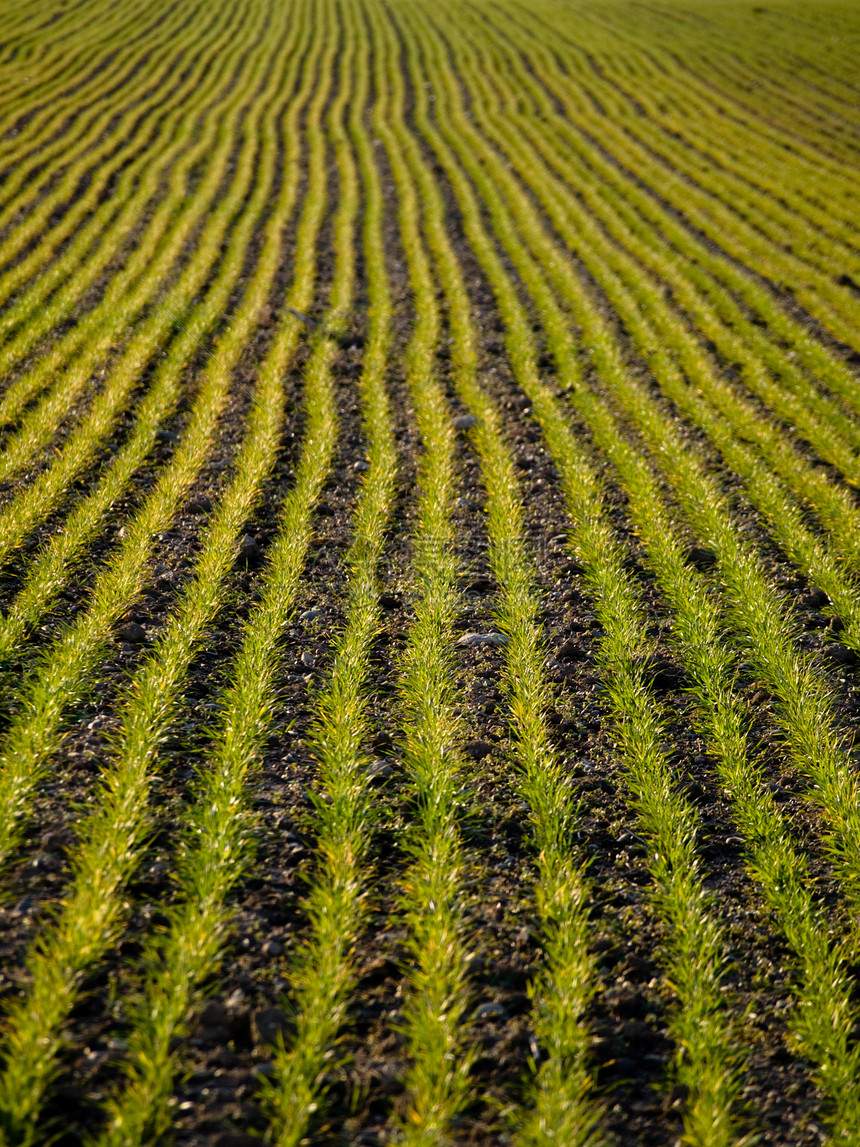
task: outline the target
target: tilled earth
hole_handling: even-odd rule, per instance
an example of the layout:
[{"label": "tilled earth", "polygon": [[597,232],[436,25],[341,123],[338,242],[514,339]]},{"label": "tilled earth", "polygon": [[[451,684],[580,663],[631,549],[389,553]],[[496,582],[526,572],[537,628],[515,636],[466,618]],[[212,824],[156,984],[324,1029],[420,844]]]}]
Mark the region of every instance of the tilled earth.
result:
[{"label": "tilled earth", "polygon": [[[566,552],[568,524],[553,466],[523,395],[513,385],[489,289],[475,290],[484,342],[480,380],[502,409],[522,481],[528,533],[544,604],[543,623],[554,699],[548,717],[559,753],[575,782],[581,806],[576,839],[590,876],[598,989],[588,1018],[606,1128],[622,1142],[663,1145],[678,1137],[685,1093],[665,1082],[674,1050],[665,1022],[673,999],[658,955],[664,938],[649,908],[649,880],[595,660],[602,632],[576,566]],[[184,1072],[174,1100],[177,1141],[189,1147],[250,1147],[267,1125],[255,1097],[278,1037],[290,1038],[289,981],[292,955],[304,932],[302,904],[314,849],[309,794],[315,786],[315,765],[303,739],[313,717],[315,694],[325,681],[333,637],[343,622],[343,564],[364,452],[354,380],[363,338],[357,326],[337,363],[342,429],[336,467],[320,504],[313,553],[285,647],[277,727],[253,783],[260,840],[252,873],[235,895],[235,922],[219,978],[211,985],[180,1056]],[[474,1099],[457,1136],[466,1145],[508,1143],[507,1112],[541,1054],[531,1034],[529,986],[541,960],[530,893],[534,860],[512,778],[513,748],[500,685],[501,650],[462,648],[459,679],[468,731],[464,835],[470,867],[463,913],[470,939]],[[407,864],[401,843],[411,812],[399,754],[396,691],[398,660],[411,619],[409,569],[414,477],[419,450],[402,377],[390,377],[403,470],[381,582],[384,624],[375,645],[372,677],[376,720],[369,782],[375,797],[373,912],[356,955],[358,978],[350,1024],[327,1079],[329,1101],[316,1141],[373,1145],[394,1141],[407,1060],[399,1025],[406,957],[397,886]],[[702,744],[690,727],[684,674],[662,637],[661,606],[630,537],[630,563],[653,609],[655,693],[673,716],[671,733],[679,774],[701,817],[708,886],[717,896],[735,959],[725,980],[749,1050],[747,1095],[768,1143],[816,1144],[821,1134],[810,1116],[821,1100],[804,1067],[787,1050],[790,960],[745,876],[742,842]],[[73,1012],[71,1040],[49,1111],[64,1145],[78,1142],[82,1129],[99,1125],[92,1107],[116,1083],[123,1050],[124,1000],[142,935],[158,927],[171,896],[171,841],[241,619],[255,598],[260,570],[236,567],[230,605],[217,622],[188,682],[185,720],[165,750],[156,795],[156,821],[146,862],[128,893],[135,909],[123,939]],[[20,959],[65,881],[65,849],[73,842],[77,803],[91,796],[121,692],[141,647],[119,641],[95,695],[84,703],[37,805],[26,859],[14,872],[14,892],[0,915],[5,991],[21,984]],[[161,538],[152,582],[130,618],[155,633],[193,562],[201,523],[218,493],[243,416],[241,391],[228,413],[222,442],[173,528]],[[495,583],[486,564],[479,465],[464,433],[459,450],[458,549],[463,571],[462,630],[492,629]],[[769,757],[777,795],[815,857],[817,827],[793,777],[780,762],[764,692],[752,680],[746,686],[757,711],[756,738]],[[264,553],[296,458],[301,425],[295,423],[250,530]],[[857,721],[851,672],[833,680],[844,696],[846,721]],[[806,604],[804,585],[773,556],[774,573]],[[79,598],[69,592],[45,634],[73,613]],[[302,356],[287,381],[298,415]],[[814,607],[798,613],[813,638],[823,621]],[[623,499],[615,494],[612,512],[626,533]],[[826,879],[825,861],[817,859],[814,873]],[[452,418],[464,409],[451,393]]]},{"label": "tilled earth", "polygon": [[[664,961],[667,937],[652,907],[645,847],[617,746],[600,659],[602,629],[581,569],[570,557],[568,518],[556,470],[527,399],[515,384],[496,298],[469,244],[454,190],[439,178],[450,237],[467,282],[480,342],[478,380],[499,408],[519,474],[552,690],[546,721],[579,803],[575,843],[588,874],[596,986],[586,1021],[606,1141],[650,1147],[679,1144],[687,1093],[672,1081],[676,1046],[668,1031],[674,997]],[[175,1047],[179,1069],[172,1111],[179,1147],[254,1147],[269,1126],[259,1099],[277,1041],[292,1039],[291,974],[307,925],[303,904],[315,862],[313,800],[318,775],[308,738],[345,614],[345,563],[367,450],[358,386],[368,331],[366,268],[358,257],[359,288],[333,366],[339,418],[338,449],[315,516],[313,544],[282,652],[275,723],[251,784],[257,834],[255,859],[232,898],[233,922],[219,971],[197,1001],[188,1036]],[[380,146],[377,158],[385,197],[385,251],[394,311],[388,384],[401,471],[380,576],[383,621],[371,657],[368,785],[374,804],[369,922],[354,954],[357,978],[347,1027],[331,1056],[312,1142],[324,1147],[398,1143],[408,1057],[402,1026],[409,957],[401,902],[412,794],[400,754],[399,662],[414,615],[413,544],[421,447],[404,363],[416,318],[394,180]],[[259,599],[266,551],[278,531],[280,507],[296,473],[304,426],[302,396],[313,333],[328,304],[335,266],[337,175],[330,169],[328,209],[318,244],[318,278],[303,341],[284,379],[288,428],[247,533],[253,539],[231,573],[228,595],[185,682],[181,714],[160,754],[147,852],[127,892],[128,920],[105,961],[87,980],[67,1024],[42,1127],[58,1147],[75,1147],[103,1126],[100,1105],[120,1083],[130,1027],[128,1002],[137,990],[146,939],[164,927],[175,892],[174,848],[245,619]],[[517,783],[515,747],[501,683],[504,651],[492,646],[458,647],[458,683],[465,729],[462,832],[467,863],[460,909],[469,946],[470,1020],[463,1039],[474,1046],[471,1102],[453,1132],[461,1147],[493,1147],[513,1142],[512,1112],[543,1056],[531,1028],[532,990],[542,959],[533,894],[535,859]],[[148,578],[88,690],[68,716],[63,743],[33,801],[26,840],[7,876],[0,912],[0,994],[8,1002],[27,990],[26,954],[62,901],[82,810],[95,798],[130,682],[192,573],[208,517],[227,486],[263,359],[274,337],[297,256],[294,219],[282,235],[283,258],[253,340],[235,368],[217,441],[174,522],[158,537]],[[690,683],[668,639],[668,618],[609,466],[594,456],[607,481],[607,509],[649,613],[651,686],[662,708],[678,782],[699,815],[702,870],[725,930],[730,963],[723,985],[745,1056],[743,1100],[762,1145],[808,1147],[826,1140],[819,1122],[823,1101],[811,1067],[792,1050],[793,958],[746,870],[744,841],[733,820],[732,801],[691,721]],[[799,648],[817,654],[845,734],[860,744],[856,658],[834,642],[826,598],[788,563],[716,451],[662,399],[661,407],[722,482],[736,520],[757,547],[769,576],[794,608]],[[46,647],[87,605],[95,579],[182,437],[199,377],[242,298],[237,283],[221,327],[188,367],[184,398],[89,553],[25,650],[0,669],[0,721],[14,716],[20,687]],[[787,763],[767,689],[742,667],[738,683],[752,710],[751,740],[775,797],[809,861],[810,874],[839,927],[844,911],[822,847],[823,823],[804,794],[807,782]],[[461,572],[463,633],[494,629],[497,587],[488,562],[480,465],[463,422],[457,449],[456,550]],[[0,606],[10,605],[39,547],[63,526],[65,502],[22,545],[0,576]],[[649,370],[600,287],[571,256],[634,373],[647,380]],[[829,350],[856,364],[858,352],[828,332],[786,289],[778,299]],[[454,420],[465,413],[452,378],[447,320],[433,361]],[[134,424],[131,409],[70,496],[85,495]],[[59,428],[53,447],[61,448],[111,367],[109,362]],[[553,387],[555,364],[537,309],[526,304],[540,350],[541,377]],[[0,489],[6,502],[42,472],[45,457]],[[79,306],[84,314],[119,268],[112,262]],[[712,576],[713,556],[689,536],[691,559]],[[246,272],[259,256],[259,234],[246,255]],[[571,408],[570,423],[588,445],[588,433]],[[438,177],[442,169],[423,144],[423,158]],[[846,490],[849,485],[832,465],[825,471]],[[502,253],[505,268],[521,289],[518,272]],[[74,326],[74,311],[53,338]]]}]

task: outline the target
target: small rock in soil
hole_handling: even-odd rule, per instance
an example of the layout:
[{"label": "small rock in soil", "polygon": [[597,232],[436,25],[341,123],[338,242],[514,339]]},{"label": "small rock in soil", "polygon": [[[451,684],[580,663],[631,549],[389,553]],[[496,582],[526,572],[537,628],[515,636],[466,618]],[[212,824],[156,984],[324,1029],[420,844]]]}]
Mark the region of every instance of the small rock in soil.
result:
[{"label": "small rock in soil", "polygon": [[496,583],[491,578],[481,576],[474,579],[466,589],[470,592],[474,592],[480,594],[488,594],[494,592],[496,588]]},{"label": "small rock in soil", "polygon": [[508,643],[508,637],[502,633],[494,632],[483,634],[474,632],[465,634],[458,638],[456,644],[465,647],[474,647],[485,646],[500,647]]},{"label": "small rock in soil", "polygon": [[352,470],[359,472],[367,472],[370,468],[370,464],[366,461],[360,460],[353,463]]},{"label": "small rock in soil", "polygon": [[366,770],[366,776],[371,780],[383,780],[387,779],[393,775],[395,770],[392,765],[384,761],[373,761]]},{"label": "small rock in soil", "polygon": [[288,1023],[286,1013],[279,1008],[269,1007],[254,1012],[252,1018],[252,1033],[255,1043],[269,1045],[274,1045],[277,1041],[278,1037],[286,1028]]},{"label": "small rock in soil", "polygon": [[797,605],[802,609],[819,609],[828,604],[829,600],[828,596],[824,591],[817,587],[811,587],[808,593],[803,595],[797,599]]},{"label": "small rock in soil", "polygon": [[308,651],[304,651],[301,656],[301,660],[303,665],[308,668],[314,668],[316,664],[314,656]]},{"label": "small rock in soil", "polygon": [[250,535],[245,535],[241,541],[238,556],[241,563],[248,567],[253,567],[257,566],[261,563],[263,556],[262,551],[254,537]]},{"label": "small rock in soil", "polygon": [[318,609],[310,609],[306,610],[299,615],[300,620],[306,622],[311,622],[322,616],[322,611]]},{"label": "small rock in soil", "polygon": [[117,632],[117,637],[122,643],[138,644],[146,641],[146,630],[139,624],[135,622],[130,622],[122,626]]},{"label": "small rock in soil", "polygon": [[168,443],[175,443],[179,442],[179,436],[172,432],[164,429],[160,429],[156,431],[155,436],[158,441]]},{"label": "small rock in soil", "polygon": [[687,560],[699,569],[705,569],[709,568],[715,564],[717,560],[717,555],[711,548],[693,546],[687,550]]},{"label": "small rock in soil", "polygon": [[454,418],[453,423],[454,429],[458,431],[464,431],[472,428],[478,425],[479,420],[475,415],[469,414],[465,414]]},{"label": "small rock in soil", "polygon": [[559,568],[559,573],[565,576],[569,577],[585,573],[585,566],[581,563],[575,560],[570,560]]},{"label": "small rock in soil", "polygon": [[502,1022],[508,1019],[508,1013],[506,1008],[502,1004],[495,1002],[489,1002],[478,1007],[474,1013],[473,1020],[480,1021],[493,1021]]},{"label": "small rock in soil", "polygon": [[579,660],[581,656],[580,649],[576,642],[568,639],[556,652],[556,658],[560,661],[570,661]]},{"label": "small rock in soil", "polygon": [[492,752],[492,747],[488,742],[481,740],[475,740],[467,743],[464,747],[464,752],[469,756],[476,760],[481,760]]},{"label": "small rock in soil", "polygon": [[201,1026],[211,1028],[223,1026],[227,1024],[229,1017],[229,1010],[223,1002],[212,1000],[207,1003],[202,1010],[199,1017],[199,1022]]},{"label": "small rock in soil", "polygon": [[856,664],[858,659],[856,653],[851,649],[844,645],[833,642],[828,645],[826,652],[829,659],[834,665],[851,666]]},{"label": "small rock in soil", "polygon": [[263,955],[269,957],[277,957],[283,954],[283,945],[279,940],[273,939],[268,939],[262,946],[261,950]]},{"label": "small rock in soil", "polygon": [[189,503],[187,508],[190,513],[196,513],[209,512],[211,509],[211,500],[205,495],[201,494],[196,497]]},{"label": "small rock in soil", "polygon": [[651,681],[653,688],[658,691],[665,691],[677,688],[685,681],[685,676],[682,670],[669,660],[656,658],[648,658],[644,663],[643,667],[647,678]]}]

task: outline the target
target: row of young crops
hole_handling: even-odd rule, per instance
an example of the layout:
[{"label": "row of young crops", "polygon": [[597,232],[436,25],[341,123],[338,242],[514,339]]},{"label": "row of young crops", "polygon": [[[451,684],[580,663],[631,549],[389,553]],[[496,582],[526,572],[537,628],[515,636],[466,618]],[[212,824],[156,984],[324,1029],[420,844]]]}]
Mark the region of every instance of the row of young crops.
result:
[{"label": "row of young crops", "polygon": [[0,858],[2,862],[0,1143],[107,1145],[301,1143],[409,1144],[860,1144],[856,915],[860,898],[860,780],[855,749],[860,651],[860,248],[857,12],[839,3],[563,3],[558,0],[150,0],[31,0],[5,12],[0,58],[0,595]]}]

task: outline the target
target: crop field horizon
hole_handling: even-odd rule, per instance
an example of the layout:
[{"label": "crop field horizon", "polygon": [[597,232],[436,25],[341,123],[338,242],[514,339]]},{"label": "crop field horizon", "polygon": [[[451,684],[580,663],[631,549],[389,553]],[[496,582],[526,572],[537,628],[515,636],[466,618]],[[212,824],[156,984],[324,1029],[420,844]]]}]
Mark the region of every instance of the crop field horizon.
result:
[{"label": "crop field horizon", "polygon": [[0,1147],[769,1147],[860,1146],[860,6],[832,0],[23,0],[4,6],[0,56]]}]

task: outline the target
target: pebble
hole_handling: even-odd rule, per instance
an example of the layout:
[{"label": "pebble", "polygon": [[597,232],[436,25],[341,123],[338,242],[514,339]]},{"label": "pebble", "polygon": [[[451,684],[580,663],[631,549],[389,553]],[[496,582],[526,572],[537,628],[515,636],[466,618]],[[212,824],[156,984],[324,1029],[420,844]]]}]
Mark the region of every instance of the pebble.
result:
[{"label": "pebble", "polygon": [[500,647],[508,644],[508,637],[504,634],[496,632],[492,632],[484,634],[473,632],[462,635],[457,639],[456,644],[463,647],[474,647],[485,646]]},{"label": "pebble", "polygon": [[313,654],[308,651],[304,651],[301,656],[301,660],[303,665],[308,668],[314,668],[316,664]]},{"label": "pebble", "polygon": [[394,774],[394,767],[389,763],[382,760],[375,760],[366,768],[365,775],[371,780],[386,780]]},{"label": "pebble", "polygon": [[245,535],[240,543],[238,558],[247,566],[251,567],[259,565],[263,556],[262,551],[255,538],[250,535]]},{"label": "pebble", "polygon": [[489,755],[492,751],[492,747],[488,742],[481,740],[474,740],[464,745],[464,752],[469,756],[476,760],[480,760]]},{"label": "pebble", "polygon": [[454,418],[453,423],[454,429],[458,431],[464,431],[472,428],[479,424],[479,420],[474,414],[465,414]]},{"label": "pebble", "polygon": [[828,643],[826,651],[828,657],[833,664],[848,666],[854,665],[858,659],[857,654],[851,649],[846,646],[836,642]]},{"label": "pebble", "polygon": [[175,572],[162,565],[158,565],[154,571],[154,584],[157,589],[167,588],[173,585],[177,576]]},{"label": "pebble", "polygon": [[155,436],[158,441],[169,443],[175,443],[179,442],[179,436],[172,432],[164,429],[160,429],[155,432]]},{"label": "pebble", "polygon": [[352,464],[352,469],[357,472],[366,472],[370,470],[370,465],[367,461],[359,460]]},{"label": "pebble", "polygon": [[502,1004],[495,1002],[489,1002],[478,1007],[474,1013],[473,1019],[477,1021],[485,1020],[496,1021],[504,1021],[508,1019],[508,1014],[507,1010]]},{"label": "pebble", "polygon": [[119,628],[116,635],[119,640],[124,643],[138,644],[146,641],[146,630],[139,624],[135,622],[130,622]]},{"label": "pebble", "polygon": [[202,1010],[199,1016],[199,1023],[204,1027],[217,1027],[222,1026],[228,1022],[229,1016],[229,1010],[225,1004],[220,1001],[212,1000],[207,1003]]},{"label": "pebble", "polygon": [[209,512],[212,506],[211,501],[208,496],[201,494],[190,501],[187,508],[190,513],[198,513]]},{"label": "pebble", "polygon": [[804,594],[798,599],[797,603],[799,607],[807,609],[819,609],[828,604],[829,600],[828,596],[824,591],[817,587],[811,587],[808,593]]},{"label": "pebble", "polygon": [[322,616],[322,610],[310,608],[299,615],[300,620],[307,622],[311,622]]},{"label": "pebble", "polygon": [[687,558],[690,563],[701,569],[713,566],[717,560],[717,556],[714,550],[704,547],[693,546],[687,550]]},{"label": "pebble", "polygon": [[262,946],[261,951],[264,956],[271,957],[277,957],[283,954],[283,945],[279,940],[273,939],[268,939]]},{"label": "pebble", "polygon": [[467,588],[469,592],[474,592],[483,595],[494,592],[497,587],[495,581],[488,577],[482,576],[474,579]]},{"label": "pebble", "polygon": [[682,671],[669,660],[656,658],[648,660],[643,667],[654,688],[659,691],[666,691],[676,688],[683,682],[684,676]]},{"label": "pebble", "polygon": [[279,1008],[269,1007],[254,1012],[252,1016],[252,1034],[255,1043],[272,1045],[276,1043],[279,1034],[283,1032],[287,1025],[287,1017],[285,1012]]},{"label": "pebble", "polygon": [[557,650],[555,655],[558,660],[563,662],[576,660],[580,660],[580,650],[578,644],[572,640],[568,640]]}]

